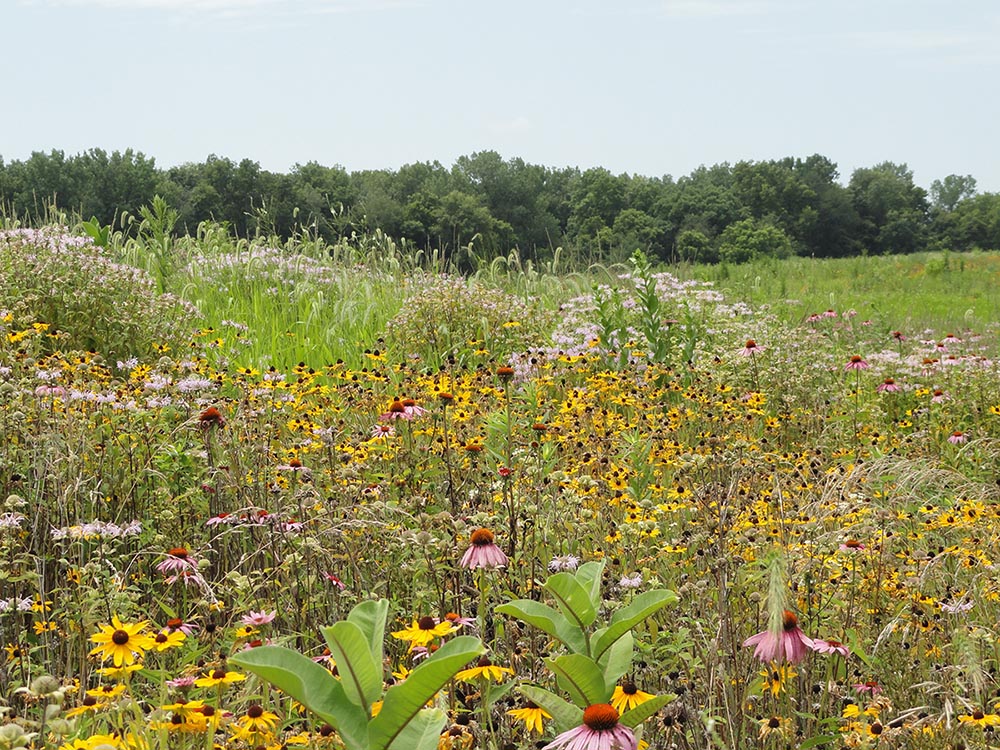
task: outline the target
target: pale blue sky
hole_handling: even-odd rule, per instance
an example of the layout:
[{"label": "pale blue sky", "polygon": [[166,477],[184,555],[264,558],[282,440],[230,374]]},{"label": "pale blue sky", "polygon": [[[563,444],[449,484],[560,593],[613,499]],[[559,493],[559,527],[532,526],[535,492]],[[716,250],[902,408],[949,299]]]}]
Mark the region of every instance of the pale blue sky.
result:
[{"label": "pale blue sky", "polygon": [[887,160],[907,163],[921,186],[952,173],[974,175],[981,190],[1000,192],[1000,2],[983,0],[507,0],[502,3],[438,0],[0,0],[4,104],[0,111],[0,153],[7,161],[26,158],[34,150],[139,149],[162,167],[216,155],[257,160],[263,168],[279,172],[310,160],[354,170],[438,159],[448,167],[458,156],[486,149],[547,166],[605,166],[613,172],[682,176],[702,164],[823,154],[838,163],[843,183],[855,168]]}]

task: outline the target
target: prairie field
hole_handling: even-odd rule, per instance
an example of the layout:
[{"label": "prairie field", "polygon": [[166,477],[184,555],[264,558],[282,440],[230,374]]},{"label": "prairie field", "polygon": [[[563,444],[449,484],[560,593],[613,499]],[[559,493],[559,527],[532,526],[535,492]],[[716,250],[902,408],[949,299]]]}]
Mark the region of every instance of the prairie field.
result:
[{"label": "prairie field", "polygon": [[0,748],[347,748],[354,750],[585,748],[993,748],[1000,719],[1000,400],[998,255],[982,252],[657,268],[638,252],[627,264],[565,272],[556,262],[537,267],[512,254],[460,276],[441,257],[408,256],[380,231],[332,244],[302,235],[285,243],[235,239],[206,223],[193,238],[9,226],[0,242]]}]

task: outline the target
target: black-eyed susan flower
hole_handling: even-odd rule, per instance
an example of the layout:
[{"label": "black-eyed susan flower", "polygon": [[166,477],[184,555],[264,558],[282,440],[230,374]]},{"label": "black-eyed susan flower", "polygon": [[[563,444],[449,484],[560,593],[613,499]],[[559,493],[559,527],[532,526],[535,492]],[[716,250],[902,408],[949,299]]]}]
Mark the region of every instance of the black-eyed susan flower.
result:
[{"label": "black-eyed susan flower", "polygon": [[461,681],[470,681],[475,679],[482,678],[487,680],[491,679],[497,682],[502,682],[504,674],[514,674],[512,669],[496,665],[485,655],[479,658],[475,666],[458,672],[454,678]]},{"label": "black-eyed susan flower", "polygon": [[223,669],[217,669],[212,671],[203,677],[195,680],[194,685],[198,687],[204,687],[211,688],[240,682],[246,679],[246,675],[233,671],[227,671]]},{"label": "black-eyed susan flower", "polygon": [[101,626],[101,632],[91,636],[91,641],[97,644],[90,652],[91,655],[100,655],[103,660],[112,659],[115,666],[120,667],[134,664],[146,651],[154,646],[153,638],[144,632],[149,621],[143,621],[136,623],[122,623],[116,615],[112,618],[112,624]]},{"label": "black-eyed susan flower", "polygon": [[508,710],[507,714],[519,721],[523,722],[527,731],[541,734],[543,731],[543,720],[553,718],[547,711],[531,701],[528,701],[520,708]]},{"label": "black-eyed susan flower", "polygon": [[399,631],[392,632],[392,636],[409,643],[411,651],[420,646],[427,647],[437,638],[450,634],[456,629],[451,622],[446,620],[439,623],[434,617],[425,616],[413,621],[409,627]]},{"label": "black-eyed susan flower", "polygon": [[792,728],[791,720],[783,717],[772,716],[761,720],[760,723],[759,739],[765,739],[771,735],[788,736]]},{"label": "black-eyed susan flower", "polygon": [[272,735],[280,718],[275,713],[266,710],[258,704],[252,704],[248,708],[245,714],[236,719],[235,724],[246,732],[255,735]]},{"label": "black-eyed susan flower", "polygon": [[982,728],[996,726],[1000,725],[1000,715],[994,714],[988,714],[980,709],[976,709],[971,714],[959,716],[959,721],[963,724],[974,726]]},{"label": "black-eyed susan flower", "polygon": [[153,637],[153,647],[156,651],[161,652],[178,647],[183,644],[186,639],[185,633],[179,630],[172,630],[165,628]]},{"label": "black-eyed susan flower", "polygon": [[616,686],[610,702],[616,709],[620,713],[630,710],[655,697],[655,695],[639,690],[635,684],[631,682],[626,682],[625,684]]}]

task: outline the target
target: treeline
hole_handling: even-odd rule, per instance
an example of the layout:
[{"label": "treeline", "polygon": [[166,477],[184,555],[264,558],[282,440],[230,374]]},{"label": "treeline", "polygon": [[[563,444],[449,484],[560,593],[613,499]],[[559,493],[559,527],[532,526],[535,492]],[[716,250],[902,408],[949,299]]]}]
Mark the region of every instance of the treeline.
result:
[{"label": "treeline", "polygon": [[107,225],[133,214],[159,194],[179,215],[178,230],[193,232],[203,220],[225,222],[239,237],[263,233],[284,238],[306,230],[330,241],[377,228],[418,248],[435,249],[455,257],[472,246],[479,257],[490,257],[518,249],[522,257],[547,260],[559,246],[581,262],[620,260],[638,247],[663,261],[743,261],[753,257],[798,255],[832,257],[869,253],[906,253],[930,249],[1000,250],[1000,193],[977,193],[973,176],[950,175],[934,182],[929,193],[915,184],[907,165],[888,162],[855,170],[844,186],[835,163],[822,155],[701,167],[683,178],[616,175],[604,169],[548,168],[486,151],[460,157],[450,169],[436,161],[405,165],[397,170],[348,171],[311,162],[283,174],[262,170],[257,162],[210,156],[205,162],[158,169],[154,160],[136,151],[111,152],[95,149],[71,157],[57,150],[6,163],[0,158],[0,198],[4,212],[27,221],[41,221],[52,204]]}]

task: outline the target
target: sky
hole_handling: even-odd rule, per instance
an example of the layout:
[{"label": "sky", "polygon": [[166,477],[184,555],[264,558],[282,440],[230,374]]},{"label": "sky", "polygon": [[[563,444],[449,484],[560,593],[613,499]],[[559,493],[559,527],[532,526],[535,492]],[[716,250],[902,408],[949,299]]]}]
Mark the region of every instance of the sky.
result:
[{"label": "sky", "polygon": [[356,170],[397,169],[404,164],[437,160],[449,168],[457,157],[486,149],[551,167],[604,167],[615,173],[681,177],[701,165],[822,154],[837,163],[843,184],[855,169],[888,161],[907,164],[922,187],[950,174],[973,175],[981,191],[1000,192],[1000,3],[995,0],[322,0],[0,0],[4,102],[0,107],[0,156],[7,162],[57,148],[71,155],[93,148],[140,151],[162,167],[205,160],[208,155],[256,161],[266,170],[284,172],[310,161]]}]

